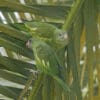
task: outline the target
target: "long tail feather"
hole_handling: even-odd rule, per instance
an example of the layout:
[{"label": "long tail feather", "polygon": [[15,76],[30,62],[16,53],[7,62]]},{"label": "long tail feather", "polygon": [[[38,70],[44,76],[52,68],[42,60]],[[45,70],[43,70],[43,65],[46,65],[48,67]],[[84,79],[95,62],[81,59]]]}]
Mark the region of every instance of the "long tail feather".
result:
[{"label": "long tail feather", "polygon": [[54,80],[55,79],[58,83],[61,87],[62,87],[65,92],[70,92],[70,89],[65,82],[58,77],[56,76],[52,76]]}]

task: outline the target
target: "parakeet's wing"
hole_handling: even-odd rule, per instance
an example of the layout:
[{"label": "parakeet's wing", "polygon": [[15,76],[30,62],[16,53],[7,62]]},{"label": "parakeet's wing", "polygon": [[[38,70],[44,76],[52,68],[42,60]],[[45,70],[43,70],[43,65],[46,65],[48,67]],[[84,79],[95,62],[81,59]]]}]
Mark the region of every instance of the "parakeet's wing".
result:
[{"label": "parakeet's wing", "polygon": [[59,74],[60,66],[56,58],[55,54],[52,49],[48,46],[44,44],[42,45],[41,43],[40,46],[39,44],[35,50],[36,50],[35,53],[36,51],[35,55],[36,53],[36,59],[37,65],[40,65],[36,67],[39,67],[40,66],[39,70],[42,66],[42,68],[41,70],[43,70],[49,73],[53,72],[51,73],[58,75]]},{"label": "parakeet's wing", "polygon": [[60,70],[61,70],[59,65],[60,65],[58,61],[57,60],[56,56],[52,49],[51,50],[50,46],[44,44],[40,44],[40,46],[39,44],[35,50],[36,58],[36,60],[38,69],[49,75],[53,77],[53,79],[55,79],[61,86],[65,91],[69,91],[70,89],[69,88],[63,80],[62,78],[61,80],[60,74]]},{"label": "parakeet's wing", "polygon": [[47,23],[41,22],[26,22],[25,24],[26,28],[30,30],[32,33],[31,35],[36,36],[43,37],[44,38],[48,38],[52,37],[53,34],[51,33],[55,32],[53,31],[57,29],[55,26]]}]

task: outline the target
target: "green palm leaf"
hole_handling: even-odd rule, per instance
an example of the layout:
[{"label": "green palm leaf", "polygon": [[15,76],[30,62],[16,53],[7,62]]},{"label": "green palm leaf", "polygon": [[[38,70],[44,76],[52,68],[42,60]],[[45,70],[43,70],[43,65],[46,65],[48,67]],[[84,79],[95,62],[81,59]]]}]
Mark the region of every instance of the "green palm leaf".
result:
[{"label": "green palm leaf", "polygon": [[[2,47],[4,48],[6,53],[7,53],[7,57],[6,57],[1,53],[4,51],[0,51],[0,94],[1,94],[6,97],[16,100],[20,97],[19,100],[24,99],[31,100],[29,99],[33,100],[33,95],[35,100],[40,100],[47,99],[49,95],[50,96],[49,100],[52,98],[52,100],[56,99],[57,98],[63,100],[73,100],[75,99],[80,100],[84,99],[85,100],[96,100],[96,98],[100,98],[99,93],[100,95],[100,92],[96,90],[97,88],[95,88],[94,84],[95,82],[99,90],[100,88],[100,79],[99,81],[100,76],[99,72],[100,56],[100,49],[98,45],[100,45],[100,32],[98,32],[100,24],[100,0],[47,0],[47,2],[44,2],[44,0],[24,0],[25,4],[20,3],[19,0],[0,0],[0,15],[2,12],[3,16],[3,18],[1,14],[0,17],[0,48]],[[34,54],[31,50],[26,47],[26,43],[27,41],[30,37],[29,32],[24,25],[25,20],[26,21],[40,21],[47,22],[56,26],[68,32],[70,40],[69,45],[63,50],[57,54],[57,55],[66,71],[62,71],[65,76],[65,82],[70,85],[71,89],[71,93],[67,93],[67,94],[61,91],[60,92],[59,85],[55,87],[56,83],[54,84],[48,80],[48,75],[44,78],[37,73],[36,68],[33,62],[34,58]],[[87,53],[82,51],[84,47],[84,45],[87,49]],[[16,17],[15,12],[19,14],[20,18]],[[85,89],[90,92],[83,92],[81,91],[85,88]],[[64,56],[66,51],[67,51],[68,55],[68,57]],[[26,18],[29,16],[25,13],[29,13],[30,18]],[[6,81],[5,82],[2,86],[2,80]],[[80,88],[80,81],[83,82]],[[92,47],[95,47],[95,51],[93,51]],[[96,69],[97,74],[95,75],[94,73]],[[50,86],[54,87],[51,91]],[[6,20],[7,24],[3,24],[4,22]],[[19,18],[21,21],[21,23],[19,23]],[[66,68],[65,64],[66,62],[67,66]],[[12,84],[16,84],[17,85],[12,85]],[[82,64],[79,63],[82,62]],[[52,94],[51,92],[53,90]],[[86,87],[89,86],[88,88]],[[83,95],[86,94],[85,96]]]}]

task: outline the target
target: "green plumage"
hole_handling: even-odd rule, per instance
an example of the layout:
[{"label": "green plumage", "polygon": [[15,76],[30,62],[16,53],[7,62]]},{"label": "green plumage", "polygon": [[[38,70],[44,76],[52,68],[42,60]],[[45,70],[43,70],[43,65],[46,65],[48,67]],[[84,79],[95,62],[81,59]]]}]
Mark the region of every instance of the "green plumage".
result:
[{"label": "green plumage", "polygon": [[51,76],[51,77],[57,81],[66,92],[69,91],[69,88],[63,80],[62,75],[61,77],[61,72],[62,68],[61,65],[60,65],[55,53],[51,47],[44,42],[35,38],[33,38],[29,40],[26,45],[33,50],[35,58],[37,69],[41,72]]},{"label": "green plumage", "polygon": [[32,37],[35,37],[45,42],[50,45],[53,49],[57,51],[58,50],[64,47],[68,44],[69,39],[68,38],[68,34],[64,31],[63,31],[60,29],[59,29],[55,26],[54,25],[42,22],[26,22],[25,25],[27,29],[28,29],[31,34]]}]

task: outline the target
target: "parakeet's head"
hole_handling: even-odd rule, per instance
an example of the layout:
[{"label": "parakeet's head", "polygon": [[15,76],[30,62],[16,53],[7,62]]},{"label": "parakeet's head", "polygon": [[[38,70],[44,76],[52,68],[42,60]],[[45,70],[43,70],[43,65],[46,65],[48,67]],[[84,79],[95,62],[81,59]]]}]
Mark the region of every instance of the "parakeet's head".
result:
[{"label": "parakeet's head", "polygon": [[67,45],[69,41],[68,34],[68,33],[63,31],[59,29],[58,31],[58,29],[56,30],[55,30],[54,34],[54,38],[56,42],[57,43],[63,46]]},{"label": "parakeet's head", "polygon": [[26,43],[26,47],[31,49],[35,49],[34,50],[38,47],[42,45],[46,45],[46,43],[36,38],[30,38]]}]

